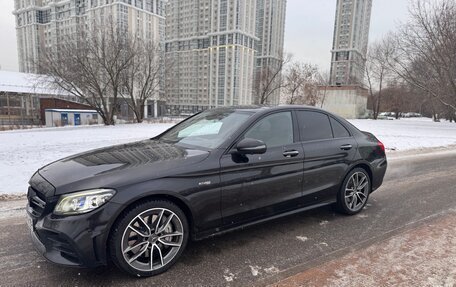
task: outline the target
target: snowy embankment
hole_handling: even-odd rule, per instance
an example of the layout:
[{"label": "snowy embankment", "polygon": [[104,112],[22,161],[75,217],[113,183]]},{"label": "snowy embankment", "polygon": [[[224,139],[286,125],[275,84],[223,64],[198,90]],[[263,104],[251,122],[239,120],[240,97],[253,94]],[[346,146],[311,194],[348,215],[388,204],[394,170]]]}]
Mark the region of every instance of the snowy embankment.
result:
[{"label": "snowy embankment", "polygon": [[[40,167],[55,160],[77,153],[100,147],[140,140],[152,137],[169,128],[172,124],[136,124],[132,125],[120,125],[113,127],[96,126],[82,127],[49,128],[0,132],[0,194],[24,194],[27,189],[27,183],[32,174]],[[456,125],[447,122],[435,123],[428,119],[403,119],[392,121],[355,120],[350,122],[362,130],[374,133],[385,145],[390,150],[405,150],[429,147],[438,147],[456,144]]]}]

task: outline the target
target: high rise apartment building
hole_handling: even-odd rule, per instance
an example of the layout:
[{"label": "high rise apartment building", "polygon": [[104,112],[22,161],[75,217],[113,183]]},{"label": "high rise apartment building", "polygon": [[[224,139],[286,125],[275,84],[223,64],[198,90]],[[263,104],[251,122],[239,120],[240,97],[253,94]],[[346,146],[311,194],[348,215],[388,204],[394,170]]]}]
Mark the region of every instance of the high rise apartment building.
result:
[{"label": "high rise apartment building", "polygon": [[365,60],[367,52],[371,13],[372,7],[372,0],[337,0],[337,4],[335,22],[332,52],[331,72],[331,85],[359,85],[363,83],[364,78]]},{"label": "high rise apartment building", "polygon": [[84,22],[93,19],[98,19],[97,24],[102,26],[104,17],[110,15],[117,25],[133,33],[140,33],[144,37],[158,42],[164,38],[164,8],[165,0],[15,0],[15,9],[13,13],[16,17],[16,27],[19,64],[19,71],[29,73],[39,73],[36,64],[40,57],[40,53],[43,49],[55,46],[61,37],[75,33],[78,28],[83,27]]},{"label": "high rise apartment building", "polygon": [[[231,105],[247,105],[259,102],[254,97],[254,84],[256,75],[267,67],[275,68],[282,59],[283,52],[286,0],[169,0],[167,6],[166,13],[165,50],[167,66],[165,93],[168,107],[177,113],[185,112],[191,113],[213,107]],[[280,91],[276,91],[267,103],[278,104]]]},{"label": "high rise apartment building", "polygon": [[[261,78],[261,73],[264,73],[268,69],[275,71],[280,68],[284,57],[284,38],[285,28],[286,8],[287,0],[257,0],[256,36],[260,39],[256,44],[257,55],[256,56],[256,79]],[[267,103],[272,104],[279,104],[280,98],[280,89],[276,89],[267,100]],[[259,103],[259,99],[255,99],[255,103]],[[276,80],[280,80],[278,76]]]},{"label": "high rise apartment building", "polygon": [[165,54],[167,66],[165,90],[167,105],[174,113],[191,113],[212,107],[230,105],[243,105],[252,103],[252,89],[254,70],[255,52],[255,43],[259,39],[255,36],[256,22],[256,0],[170,0],[167,5],[166,15],[165,46]]},{"label": "high rise apartment building", "polygon": [[[40,57],[40,52],[57,44],[61,36],[70,35],[92,19],[98,19],[101,26],[104,15],[111,15],[118,26],[163,44],[165,53],[164,78],[161,87],[165,94],[166,105],[170,113],[192,113],[212,107],[234,105],[245,105],[259,102],[254,97],[254,87],[255,75],[267,68],[275,69],[283,56],[283,50],[286,0],[15,0],[16,25],[20,71],[24,72],[39,73],[36,64]],[[271,104],[278,104],[280,92],[276,91],[267,101]]]}]

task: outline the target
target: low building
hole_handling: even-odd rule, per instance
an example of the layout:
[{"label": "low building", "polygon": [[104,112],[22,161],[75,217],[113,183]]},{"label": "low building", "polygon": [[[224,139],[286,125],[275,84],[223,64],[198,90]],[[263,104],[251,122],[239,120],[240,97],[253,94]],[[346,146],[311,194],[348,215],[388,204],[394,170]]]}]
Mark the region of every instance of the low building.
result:
[{"label": "low building", "polygon": [[368,90],[362,87],[358,86],[323,86],[319,87],[320,97],[323,103],[322,108],[329,111],[334,113],[342,117],[350,119],[361,118],[365,118],[368,114],[367,106],[368,96]]},{"label": "low building", "polygon": [[85,125],[102,124],[103,120],[96,110],[87,110],[65,109],[45,109],[45,119],[46,127],[50,127],[69,126],[67,125],[76,126]]},{"label": "low building", "polygon": [[57,98],[49,98],[45,97],[47,98],[40,98],[39,102],[40,110],[40,120],[42,125],[45,125],[46,123],[45,111],[51,109],[61,109],[84,110],[93,110],[93,107],[77,102],[65,100]]},{"label": "low building", "polygon": [[0,125],[38,125],[42,122],[40,115],[40,98],[57,98],[69,101],[77,102],[77,98],[66,92],[55,89],[51,89],[45,82],[42,75],[38,75],[5,71],[0,71]]}]

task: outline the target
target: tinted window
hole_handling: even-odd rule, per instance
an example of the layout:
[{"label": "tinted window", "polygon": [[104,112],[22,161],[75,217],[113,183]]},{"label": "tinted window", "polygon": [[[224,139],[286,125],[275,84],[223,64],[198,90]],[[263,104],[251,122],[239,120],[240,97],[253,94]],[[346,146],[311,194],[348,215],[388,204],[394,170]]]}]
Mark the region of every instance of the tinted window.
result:
[{"label": "tinted window", "polygon": [[244,138],[251,138],[260,140],[266,143],[267,147],[274,147],[286,145],[293,143],[293,128],[292,121],[291,112],[280,112],[267,116],[259,121],[251,128],[247,132],[244,136]]},{"label": "tinted window", "polygon": [[300,130],[301,141],[305,141],[320,140],[329,139],[333,138],[332,130],[328,116],[322,113],[309,111],[298,111],[297,114]]},{"label": "tinted window", "polygon": [[350,134],[346,128],[340,123],[336,120],[332,118],[331,119],[331,123],[335,139],[336,138],[340,138],[349,137],[350,135]]}]

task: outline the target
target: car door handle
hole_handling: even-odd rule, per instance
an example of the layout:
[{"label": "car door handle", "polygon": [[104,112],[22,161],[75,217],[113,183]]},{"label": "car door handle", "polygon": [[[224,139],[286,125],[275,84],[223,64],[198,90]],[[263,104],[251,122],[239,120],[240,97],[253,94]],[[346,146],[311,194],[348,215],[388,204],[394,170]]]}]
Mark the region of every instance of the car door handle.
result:
[{"label": "car door handle", "polygon": [[340,146],[340,149],[343,150],[348,150],[352,149],[352,145],[350,144],[347,144]]},{"label": "car door handle", "polygon": [[283,152],[283,156],[286,157],[295,157],[299,155],[299,151],[295,150],[291,150]]}]

